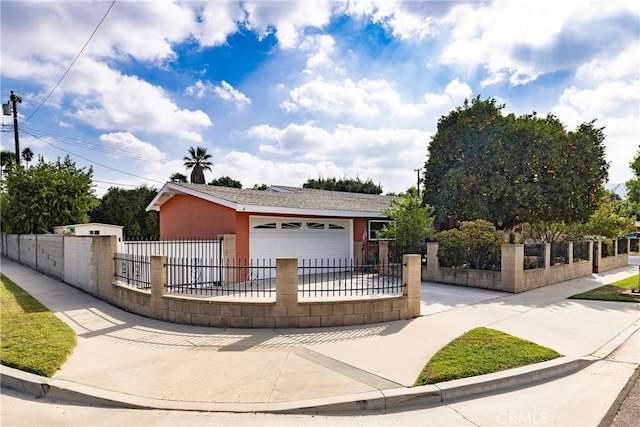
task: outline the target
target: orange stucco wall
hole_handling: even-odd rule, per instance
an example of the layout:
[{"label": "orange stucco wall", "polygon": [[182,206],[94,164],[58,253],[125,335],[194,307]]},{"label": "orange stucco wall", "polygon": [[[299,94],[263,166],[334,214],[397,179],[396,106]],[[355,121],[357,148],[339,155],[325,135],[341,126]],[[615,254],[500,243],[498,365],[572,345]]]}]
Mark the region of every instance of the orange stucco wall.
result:
[{"label": "orange stucco wall", "polygon": [[362,241],[362,238],[363,232],[366,228],[367,227],[368,219],[362,218],[355,218],[353,221],[353,240],[356,241]]},{"label": "orange stucco wall", "polygon": [[238,213],[234,210],[199,198],[183,195],[176,195],[161,206],[160,217],[160,235],[161,239],[216,238],[223,234],[236,234],[236,256],[240,259],[249,259],[249,213]]}]

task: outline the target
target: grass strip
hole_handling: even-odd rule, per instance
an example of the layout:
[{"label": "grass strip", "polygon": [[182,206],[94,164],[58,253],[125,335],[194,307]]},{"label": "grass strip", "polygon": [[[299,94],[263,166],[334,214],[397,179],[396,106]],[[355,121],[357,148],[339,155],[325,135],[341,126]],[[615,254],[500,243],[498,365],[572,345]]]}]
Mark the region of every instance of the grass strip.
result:
[{"label": "grass strip", "polygon": [[0,364],[43,376],[52,377],[72,352],[76,345],[76,337],[75,332],[29,294],[3,275],[0,276]]},{"label": "grass strip", "polygon": [[630,302],[640,303],[640,299],[624,295],[621,293],[630,290],[637,290],[638,286],[638,275],[634,275],[611,284],[605,285],[583,293],[576,294],[568,298],[577,299],[613,301]]},{"label": "grass strip", "polygon": [[492,329],[481,327],[471,330],[454,340],[438,351],[426,365],[414,384],[416,386],[431,384],[491,373],[554,359],[561,356],[556,351],[517,337]]}]

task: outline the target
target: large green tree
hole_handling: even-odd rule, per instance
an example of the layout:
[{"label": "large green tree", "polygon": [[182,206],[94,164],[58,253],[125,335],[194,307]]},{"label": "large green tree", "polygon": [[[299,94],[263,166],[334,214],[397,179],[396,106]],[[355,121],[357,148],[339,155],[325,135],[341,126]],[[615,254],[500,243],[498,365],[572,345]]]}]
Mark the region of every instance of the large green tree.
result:
[{"label": "large green tree", "polygon": [[77,168],[74,162],[67,156],[62,162],[59,158],[56,162],[45,162],[42,158],[34,165],[27,169],[23,168],[10,168],[5,178],[6,196],[3,201],[2,214],[3,226],[7,232],[16,234],[45,233],[52,232],[53,226],[88,222],[88,212],[97,202],[92,189],[92,168]]},{"label": "large green tree", "polygon": [[205,184],[204,171],[210,171],[213,164],[210,160],[211,154],[207,153],[207,148],[199,146],[197,148],[189,147],[189,156],[185,156],[183,159],[185,167],[191,170],[190,182],[196,184]]},{"label": "large green tree", "polygon": [[466,221],[483,218],[503,228],[509,228],[524,222],[585,222],[598,207],[604,190],[603,185],[607,178],[608,165],[604,159],[604,132],[592,121],[580,125],[576,131],[567,132],[563,124],[554,116],[539,117],[536,113],[519,116],[502,114],[505,105],[498,105],[494,99],[482,100],[478,97],[451,112],[439,120],[437,130],[429,146],[429,156],[425,165],[424,186],[424,201],[436,209],[437,220],[443,222],[450,218]]},{"label": "large green tree", "polygon": [[103,223],[123,226],[124,235],[128,238],[150,238],[159,236],[159,222],[158,213],[154,211],[146,212],[145,209],[157,194],[157,190],[142,186],[135,189],[124,189],[116,187],[110,187],[101,200],[99,205],[90,212],[91,222]]},{"label": "large green tree", "polygon": [[303,184],[303,188],[319,189],[326,190],[357,193],[374,194],[380,194],[383,192],[382,188],[379,184],[377,185],[370,179],[363,181],[358,177],[354,179],[352,178],[344,178],[340,179],[332,178],[323,178],[322,177],[315,179],[309,179]]},{"label": "large green tree", "polygon": [[210,182],[209,181],[209,185],[220,186],[235,188],[239,188],[240,189],[243,187],[241,182],[233,179],[228,176],[224,176],[219,178],[215,179]]}]

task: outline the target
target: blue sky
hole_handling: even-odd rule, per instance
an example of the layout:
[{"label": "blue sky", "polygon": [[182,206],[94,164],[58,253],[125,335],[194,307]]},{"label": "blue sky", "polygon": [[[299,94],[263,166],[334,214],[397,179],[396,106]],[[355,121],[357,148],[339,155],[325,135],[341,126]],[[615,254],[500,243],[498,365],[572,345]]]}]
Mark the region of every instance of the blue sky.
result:
[{"label": "blue sky", "polygon": [[[80,167],[93,165],[96,195],[100,196],[111,186],[131,188],[141,185],[160,188],[175,171],[188,175],[181,161],[191,146],[205,146],[213,156],[214,169],[206,174],[207,181],[226,175],[242,182],[246,188],[258,184],[301,186],[309,177],[358,177],[380,183],[386,193],[403,191],[417,182],[414,169],[422,168],[439,118],[471,97],[494,98],[506,105],[506,113],[554,113],[570,130],[594,118],[605,128],[610,183],[621,183],[633,177],[629,165],[640,144],[640,6],[637,1],[495,1],[491,2],[427,1],[207,1],[108,1],[1,1],[1,98],[6,104],[11,89],[24,99],[19,106],[20,145],[51,161],[69,154]],[[14,150],[10,116],[3,116],[2,149]]]}]

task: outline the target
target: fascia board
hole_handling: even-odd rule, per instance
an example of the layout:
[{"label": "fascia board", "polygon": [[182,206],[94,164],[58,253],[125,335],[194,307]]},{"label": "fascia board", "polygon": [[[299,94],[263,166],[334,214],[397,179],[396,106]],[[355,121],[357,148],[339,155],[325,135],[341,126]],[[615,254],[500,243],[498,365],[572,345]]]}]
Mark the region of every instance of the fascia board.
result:
[{"label": "fascia board", "polygon": [[235,211],[243,212],[278,215],[296,215],[307,216],[330,217],[359,218],[385,218],[387,217],[380,212],[374,211],[360,211],[338,210],[323,210],[296,208],[289,208],[266,206],[242,205],[238,205]]}]

